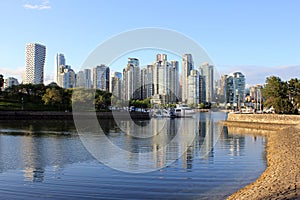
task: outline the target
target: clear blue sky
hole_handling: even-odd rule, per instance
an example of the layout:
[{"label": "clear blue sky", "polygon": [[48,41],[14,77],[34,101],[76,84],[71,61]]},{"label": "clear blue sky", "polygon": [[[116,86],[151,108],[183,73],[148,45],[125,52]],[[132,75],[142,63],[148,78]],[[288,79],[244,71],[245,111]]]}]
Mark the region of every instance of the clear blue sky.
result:
[{"label": "clear blue sky", "polygon": [[234,70],[239,70],[245,73],[248,83],[252,84],[264,81],[264,77],[272,74],[287,78],[292,76],[300,78],[300,1],[295,0],[279,1],[270,0],[262,1],[258,0],[246,1],[208,1],[200,0],[170,1],[112,0],[108,1],[96,0],[78,0],[74,1],[60,0],[51,0],[47,1],[39,0],[9,0],[0,2],[0,22],[1,26],[0,49],[0,72],[7,76],[15,76],[19,78],[25,69],[25,44],[31,42],[39,42],[47,46],[47,56],[45,68],[46,80],[53,78],[54,58],[56,53],[61,52],[65,54],[68,63],[77,71],[90,53],[102,42],[114,35],[127,30],[146,27],[157,27],[175,30],[184,34],[198,42],[209,54],[219,70],[224,73],[228,73]]}]

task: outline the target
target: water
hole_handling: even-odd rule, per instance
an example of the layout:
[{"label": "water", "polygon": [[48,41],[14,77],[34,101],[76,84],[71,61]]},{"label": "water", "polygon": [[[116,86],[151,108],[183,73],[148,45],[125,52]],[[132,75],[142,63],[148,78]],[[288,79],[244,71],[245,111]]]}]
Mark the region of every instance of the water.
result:
[{"label": "water", "polygon": [[[153,158],[144,160],[140,157],[130,156],[124,157],[116,155],[119,160],[124,159],[124,166],[136,169],[140,168],[138,157],[147,166],[153,166],[160,169],[145,173],[127,173],[110,168],[95,159],[86,149],[77,133],[73,123],[66,121],[24,121],[0,122],[0,199],[86,199],[90,198],[113,199],[223,199],[240,188],[255,180],[266,168],[265,153],[266,138],[247,135],[231,134],[226,127],[220,127],[216,122],[224,117],[224,113],[200,113],[196,119],[196,132],[192,131],[196,136],[191,145],[187,146],[187,151],[167,167],[162,167],[181,153],[183,137],[188,133],[181,131],[173,146],[164,151],[155,154]],[[126,128],[129,122],[125,121],[121,128],[116,126],[113,120],[102,120],[101,125],[107,137],[116,145],[122,149],[134,152],[139,155],[144,152],[149,152],[175,138],[174,133],[176,132],[181,119],[153,119],[149,121],[140,121],[135,123],[143,126],[164,123],[167,128],[162,134],[153,136],[154,139],[135,137],[140,134],[144,136],[150,133],[141,128],[136,131],[131,130],[129,134],[120,130]],[[109,150],[98,155],[108,155]]]}]

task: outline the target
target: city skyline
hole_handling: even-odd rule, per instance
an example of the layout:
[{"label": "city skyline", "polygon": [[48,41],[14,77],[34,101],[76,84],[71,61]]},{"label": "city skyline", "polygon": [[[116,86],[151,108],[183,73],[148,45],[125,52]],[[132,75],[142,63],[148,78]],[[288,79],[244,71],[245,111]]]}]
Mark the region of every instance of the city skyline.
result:
[{"label": "city skyline", "polygon": [[[184,34],[193,39],[203,47],[212,58],[216,67],[223,75],[235,71],[241,71],[247,75],[249,84],[264,83],[266,76],[277,75],[286,80],[299,72],[300,60],[298,55],[300,44],[298,37],[300,29],[296,24],[299,20],[297,8],[300,3],[296,1],[282,2],[261,1],[241,2],[233,1],[216,3],[208,2],[187,1],[184,5],[190,12],[185,15],[181,15],[182,4],[166,2],[140,2],[136,1],[124,2],[115,2],[93,1],[87,5],[85,1],[77,1],[72,3],[57,1],[30,0],[26,2],[22,1],[9,2],[2,1],[0,5],[2,24],[2,32],[0,53],[3,57],[0,63],[0,73],[6,76],[15,76],[20,80],[24,74],[25,58],[23,53],[24,45],[29,42],[37,42],[47,46],[47,57],[45,65],[45,81],[49,83],[55,76],[53,70],[54,63],[53,56],[58,52],[64,53],[75,71],[79,71],[82,64],[92,50],[105,40],[118,33],[133,29],[147,27],[154,27],[170,29]],[[165,10],[166,7],[178,14],[165,16],[145,15],[148,9],[154,9],[158,12]],[[127,14],[128,9],[136,10],[135,15]]]}]

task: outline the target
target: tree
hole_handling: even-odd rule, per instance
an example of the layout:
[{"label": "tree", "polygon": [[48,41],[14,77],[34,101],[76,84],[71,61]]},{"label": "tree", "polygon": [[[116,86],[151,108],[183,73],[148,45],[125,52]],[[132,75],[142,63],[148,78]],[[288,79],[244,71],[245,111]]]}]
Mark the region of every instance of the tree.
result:
[{"label": "tree", "polygon": [[266,79],[266,83],[264,88],[262,90],[262,95],[265,100],[264,102],[264,106],[267,107],[272,107],[274,108],[276,113],[291,113],[293,109],[291,108],[293,107],[290,101],[289,102],[288,91],[288,86],[287,82],[283,82],[279,77],[271,76]]},{"label": "tree", "polygon": [[200,103],[200,109],[204,109],[205,107],[204,103]]},{"label": "tree", "polygon": [[102,95],[99,95],[98,98],[95,99],[95,106],[98,111],[105,107],[104,104],[105,100],[104,102],[104,99]]},{"label": "tree", "polygon": [[4,83],[4,79],[2,74],[0,74],[0,95],[2,93],[2,89],[1,88],[3,87]]},{"label": "tree", "polygon": [[288,96],[290,101],[291,101],[294,111],[295,112],[297,112],[297,108],[298,110],[300,107],[300,81],[297,79],[290,79],[292,80],[288,81]]},{"label": "tree", "polygon": [[43,100],[45,105],[53,105],[51,106],[60,105],[62,102],[62,96],[59,90],[58,90],[54,88],[47,88],[46,91],[47,92],[43,95],[42,100]]}]

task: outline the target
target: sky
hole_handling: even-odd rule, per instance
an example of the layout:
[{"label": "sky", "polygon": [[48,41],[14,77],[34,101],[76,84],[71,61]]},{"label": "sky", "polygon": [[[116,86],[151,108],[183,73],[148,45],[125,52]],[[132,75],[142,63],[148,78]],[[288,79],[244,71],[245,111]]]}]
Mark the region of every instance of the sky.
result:
[{"label": "sky", "polygon": [[[207,53],[213,61],[218,71],[222,74],[226,74],[236,71],[240,71],[245,74],[247,85],[264,83],[266,76],[274,75],[279,76],[285,81],[293,77],[300,78],[300,17],[299,13],[300,1],[294,0],[278,1],[264,0],[241,1],[235,0],[221,1],[187,0],[183,1],[169,0],[154,0],[150,1],[132,0],[112,0],[108,1],[96,0],[78,0],[74,1],[60,0],[2,0],[0,4],[0,73],[6,77],[13,76],[21,80],[25,71],[25,43],[36,42],[46,45],[47,50],[45,68],[45,83],[52,82],[54,74],[54,58],[56,53],[64,53],[67,63],[77,72],[89,55],[97,46],[113,36],[130,30],[151,27],[173,30],[185,35],[199,44]],[[149,60],[139,57],[141,64],[146,65]],[[127,60],[123,58],[124,66]],[[151,55],[155,61],[155,55]]]}]

